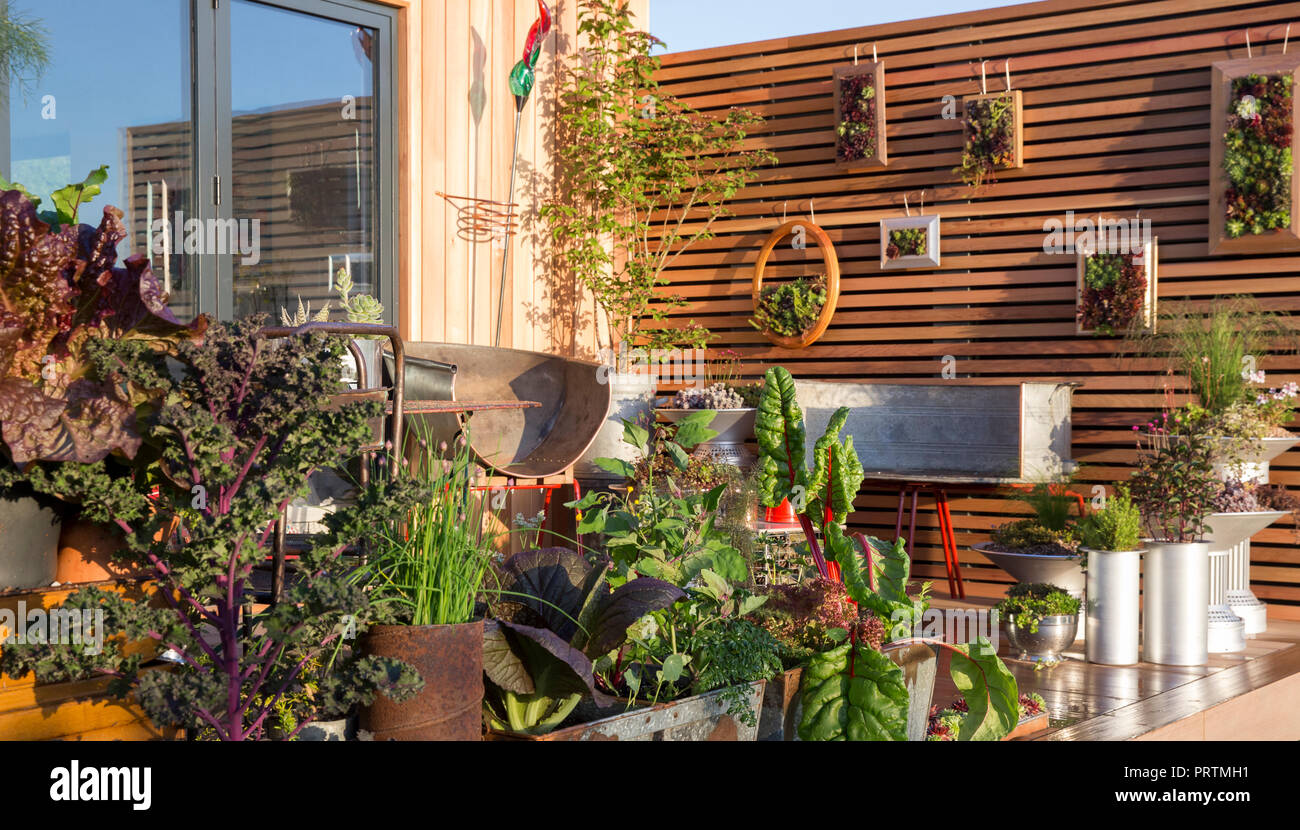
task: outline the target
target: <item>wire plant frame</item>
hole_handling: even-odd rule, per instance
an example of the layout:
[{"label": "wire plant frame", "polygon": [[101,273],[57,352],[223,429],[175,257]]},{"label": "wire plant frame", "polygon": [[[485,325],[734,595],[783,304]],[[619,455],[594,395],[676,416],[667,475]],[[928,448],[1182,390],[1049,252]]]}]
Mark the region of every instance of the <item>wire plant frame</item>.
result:
[{"label": "wire plant frame", "polygon": [[457,213],[456,234],[458,238],[475,243],[493,240],[506,240],[518,232],[518,204],[474,197],[458,196],[437,192]]}]

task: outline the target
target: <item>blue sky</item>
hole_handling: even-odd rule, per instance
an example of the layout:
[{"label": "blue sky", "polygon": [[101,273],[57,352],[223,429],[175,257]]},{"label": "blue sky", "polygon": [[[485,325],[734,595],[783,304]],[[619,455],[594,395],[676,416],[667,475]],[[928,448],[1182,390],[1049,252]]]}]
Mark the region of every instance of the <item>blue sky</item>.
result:
[{"label": "blue sky", "polygon": [[998,0],[906,0],[902,2],[884,2],[878,0],[707,0],[650,0],[649,31],[667,44],[667,51],[676,52],[919,18],[996,7],[1009,4]]}]

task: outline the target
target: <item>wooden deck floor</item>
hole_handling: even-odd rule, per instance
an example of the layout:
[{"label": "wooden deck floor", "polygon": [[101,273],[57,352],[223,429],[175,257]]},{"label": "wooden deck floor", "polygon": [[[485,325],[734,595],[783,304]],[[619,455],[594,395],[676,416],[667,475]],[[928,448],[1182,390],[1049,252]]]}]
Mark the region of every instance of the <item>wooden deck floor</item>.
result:
[{"label": "wooden deck floor", "polygon": [[[1289,737],[1300,733],[1300,717],[1291,713],[1293,706],[1273,705],[1269,701],[1300,698],[1300,622],[1271,619],[1268,631],[1249,640],[1246,652],[1211,656],[1207,665],[1199,667],[1177,667],[1140,663],[1129,668],[1085,663],[1083,642],[1076,642],[1063,662],[1045,667],[1008,657],[1005,639],[1001,641],[999,651],[1023,692],[1035,691],[1045,699],[1050,717],[1050,730],[1032,737],[1037,740],[1104,740],[1204,738],[1214,736],[1245,738]],[[933,701],[943,706],[958,695],[945,666],[941,666]],[[935,608],[978,608],[994,605],[992,599],[976,598],[955,601],[940,597],[932,602]]]}]

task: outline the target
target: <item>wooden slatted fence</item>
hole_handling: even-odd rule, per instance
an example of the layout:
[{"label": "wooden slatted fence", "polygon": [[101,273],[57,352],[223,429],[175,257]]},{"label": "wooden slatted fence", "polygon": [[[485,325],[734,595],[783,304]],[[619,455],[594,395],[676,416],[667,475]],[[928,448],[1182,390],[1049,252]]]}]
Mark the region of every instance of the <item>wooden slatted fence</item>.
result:
[{"label": "wooden slatted fence", "polygon": [[[997,9],[666,55],[659,76],[665,90],[708,112],[746,106],[767,119],[746,143],[773,150],[780,158],[733,202],[734,216],[717,223],[717,236],[680,257],[669,274],[671,291],[692,300],[687,314],[719,334],[713,345],[740,351],[751,375],[777,364],[807,378],[932,383],[940,379],[945,355],[956,358],[957,383],[993,383],[1021,379],[1081,381],[1074,403],[1074,458],[1085,465],[1078,479],[1084,488],[1126,477],[1135,457],[1131,426],[1158,411],[1170,382],[1159,362],[1121,357],[1115,339],[1074,334],[1075,256],[1044,253],[1045,221],[1099,214],[1150,219],[1159,242],[1159,302],[1186,300],[1208,304],[1216,295],[1251,294],[1267,307],[1292,316],[1300,307],[1297,254],[1207,257],[1211,63],[1246,57],[1247,30],[1254,56],[1281,54],[1287,24],[1300,19],[1300,3],[1229,0],[1049,0]],[[749,325],[751,263],[783,216],[814,215],[834,242],[843,273],[838,311],[826,336],[804,351],[775,348]],[[954,173],[962,145],[961,121],[944,117],[945,101],[980,92],[981,61],[986,63],[989,91],[1002,89],[1007,58],[1013,87],[1024,91],[1024,166],[973,192]],[[849,174],[836,167],[832,87],[833,68],[870,53],[873,45],[886,66],[888,166]],[[926,211],[942,215],[942,266],[933,270],[880,271],[879,219],[902,214],[905,193],[915,210],[923,190]],[[1024,508],[995,494],[955,492],[951,502],[963,567],[974,593],[999,596],[1009,578],[968,547]],[[1280,615],[1300,619],[1300,553],[1293,524],[1286,519],[1254,537],[1252,572],[1255,591]],[[892,537],[897,493],[869,486],[859,494],[854,521],[870,532]],[[943,567],[935,515],[926,508],[918,524],[915,574],[942,582]],[[768,265],[769,279],[815,270],[817,250],[782,247]],[[1275,355],[1263,364],[1274,384],[1300,379],[1300,357]],[[1300,489],[1300,451],[1275,461],[1273,481]],[[1185,400],[1185,385],[1171,386]]]}]

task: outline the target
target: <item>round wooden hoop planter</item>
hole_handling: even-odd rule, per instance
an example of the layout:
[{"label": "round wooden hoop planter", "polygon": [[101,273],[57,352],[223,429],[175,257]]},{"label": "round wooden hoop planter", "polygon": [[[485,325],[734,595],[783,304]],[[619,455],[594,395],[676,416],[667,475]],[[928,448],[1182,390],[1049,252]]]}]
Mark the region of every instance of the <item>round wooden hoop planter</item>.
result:
[{"label": "round wooden hoop planter", "polygon": [[822,228],[806,220],[792,220],[784,223],[769,235],[761,249],[754,267],[752,286],[752,300],[756,310],[761,300],[765,267],[773,249],[797,227],[803,226],[820,251],[826,268],[827,282],[827,298],[814,325],[799,336],[783,336],[767,330],[761,331],[768,340],[779,347],[795,349],[805,348],[821,338],[829,326],[835,310],[839,295],[840,268],[833,244],[828,235]]}]

